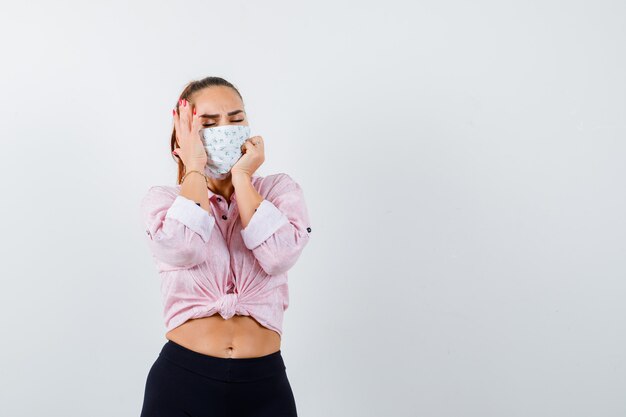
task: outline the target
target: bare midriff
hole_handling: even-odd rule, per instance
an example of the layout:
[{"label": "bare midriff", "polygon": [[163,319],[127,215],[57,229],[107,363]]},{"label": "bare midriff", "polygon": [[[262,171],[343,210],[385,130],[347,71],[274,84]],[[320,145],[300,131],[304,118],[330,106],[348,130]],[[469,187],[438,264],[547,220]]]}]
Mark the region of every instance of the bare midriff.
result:
[{"label": "bare midriff", "polygon": [[223,358],[248,358],[264,356],[280,350],[281,336],[275,331],[264,327],[250,316],[244,316],[236,315],[227,320],[217,313],[212,316],[189,320],[176,328],[166,333],[165,338],[194,351],[207,355]]}]

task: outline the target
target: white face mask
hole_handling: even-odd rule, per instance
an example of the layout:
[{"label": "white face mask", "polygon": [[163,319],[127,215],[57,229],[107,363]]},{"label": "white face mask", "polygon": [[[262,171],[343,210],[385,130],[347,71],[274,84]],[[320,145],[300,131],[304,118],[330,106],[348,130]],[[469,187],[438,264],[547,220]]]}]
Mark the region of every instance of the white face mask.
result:
[{"label": "white face mask", "polygon": [[250,137],[250,127],[243,125],[224,125],[215,127],[205,128],[200,130],[200,134],[208,157],[205,172],[206,175],[216,179],[224,179],[232,167],[239,159],[242,155],[241,147],[246,140]]}]

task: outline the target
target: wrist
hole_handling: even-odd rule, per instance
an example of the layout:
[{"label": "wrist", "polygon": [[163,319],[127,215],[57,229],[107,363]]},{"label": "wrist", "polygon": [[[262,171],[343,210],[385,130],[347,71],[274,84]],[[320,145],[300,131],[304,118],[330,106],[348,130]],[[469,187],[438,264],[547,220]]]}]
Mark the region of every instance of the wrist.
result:
[{"label": "wrist", "polygon": [[[207,182],[207,178],[205,174],[200,171],[196,170],[188,169],[182,177],[181,180],[181,184],[185,182],[185,181],[189,181],[188,178],[191,178],[192,183],[193,182],[198,181],[202,181],[203,183],[208,185]],[[195,180],[192,178],[196,178]]]},{"label": "wrist", "polygon": [[204,173],[204,169],[203,165],[202,167],[198,165],[190,165],[189,167],[185,167],[185,172],[196,171],[198,171],[202,173],[202,174],[206,174]]},{"label": "wrist", "polygon": [[238,183],[245,182],[243,183],[251,182],[251,175],[248,174],[244,172],[235,172],[231,171],[231,179],[233,183],[234,186],[236,184],[234,183]]}]

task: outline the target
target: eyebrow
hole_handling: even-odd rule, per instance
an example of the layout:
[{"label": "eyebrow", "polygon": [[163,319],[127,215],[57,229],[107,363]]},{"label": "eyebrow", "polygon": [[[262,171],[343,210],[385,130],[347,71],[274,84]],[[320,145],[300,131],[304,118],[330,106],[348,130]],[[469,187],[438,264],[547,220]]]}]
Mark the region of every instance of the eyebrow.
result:
[{"label": "eyebrow", "polygon": [[[217,118],[221,115],[217,114],[203,114],[198,117],[211,118]],[[239,113],[243,113],[243,110],[239,109],[237,110],[232,111],[226,114],[229,116],[231,116]]]}]

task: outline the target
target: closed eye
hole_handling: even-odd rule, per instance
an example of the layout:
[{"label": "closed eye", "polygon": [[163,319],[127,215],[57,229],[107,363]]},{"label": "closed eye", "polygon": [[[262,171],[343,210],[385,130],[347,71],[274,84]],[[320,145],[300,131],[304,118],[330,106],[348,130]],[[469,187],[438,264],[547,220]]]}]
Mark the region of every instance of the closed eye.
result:
[{"label": "closed eye", "polygon": [[[215,123],[210,123],[212,124],[202,124],[203,127],[209,127],[215,125]],[[239,120],[234,120],[231,122],[236,123],[241,122],[245,120],[243,119]]]}]

